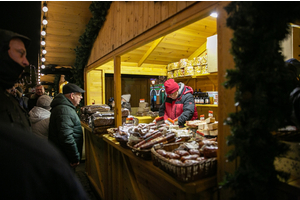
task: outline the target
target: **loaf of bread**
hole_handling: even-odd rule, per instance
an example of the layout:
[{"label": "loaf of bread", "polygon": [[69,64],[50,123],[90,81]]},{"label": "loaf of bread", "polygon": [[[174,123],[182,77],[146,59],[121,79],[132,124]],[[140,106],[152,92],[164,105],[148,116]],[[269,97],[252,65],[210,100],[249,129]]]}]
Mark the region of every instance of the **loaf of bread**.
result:
[{"label": "loaf of bread", "polygon": [[94,127],[103,126],[113,125],[114,123],[114,117],[97,117],[93,118],[93,125]]},{"label": "loaf of bread", "polygon": [[86,106],[82,109],[83,111],[84,112],[90,114],[92,114],[98,112],[108,112],[110,111],[110,107],[108,105],[104,104],[100,105],[92,105]]},{"label": "loaf of bread", "polygon": [[214,146],[208,146],[203,149],[203,154],[205,158],[210,158],[217,157],[217,153],[218,147]]}]

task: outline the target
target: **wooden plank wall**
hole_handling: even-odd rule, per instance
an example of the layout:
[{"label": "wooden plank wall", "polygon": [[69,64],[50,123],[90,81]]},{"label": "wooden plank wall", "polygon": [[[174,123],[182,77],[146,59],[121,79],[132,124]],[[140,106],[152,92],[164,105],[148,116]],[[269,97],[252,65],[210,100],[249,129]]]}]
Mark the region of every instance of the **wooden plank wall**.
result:
[{"label": "wooden plank wall", "polygon": [[[121,78],[122,85],[121,92],[123,94],[131,94],[131,97],[130,102],[132,107],[139,107],[139,99],[143,99],[150,104],[150,83],[149,79],[145,78]],[[108,99],[114,96],[114,82],[113,77],[106,77],[105,80],[105,86],[106,98],[105,103],[108,103]]]},{"label": "wooden plank wall", "polygon": [[176,14],[187,7],[195,3],[195,1],[126,1],[114,1],[111,5],[105,22],[99,33],[99,34],[94,44],[87,66],[94,62],[100,58],[134,38],[148,30],[152,27],[162,22],[172,16]]}]

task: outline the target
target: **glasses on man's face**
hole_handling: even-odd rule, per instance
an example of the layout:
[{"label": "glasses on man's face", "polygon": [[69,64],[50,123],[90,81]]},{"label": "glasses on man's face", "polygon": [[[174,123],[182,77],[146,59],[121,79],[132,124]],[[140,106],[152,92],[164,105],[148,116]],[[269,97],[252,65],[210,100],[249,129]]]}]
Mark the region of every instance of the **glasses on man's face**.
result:
[{"label": "glasses on man's face", "polygon": [[168,96],[172,98],[173,97],[177,97],[178,93],[178,89],[177,91],[173,93],[168,95]]},{"label": "glasses on man's face", "polygon": [[82,97],[82,94],[80,93],[74,93],[76,96],[81,97]]}]

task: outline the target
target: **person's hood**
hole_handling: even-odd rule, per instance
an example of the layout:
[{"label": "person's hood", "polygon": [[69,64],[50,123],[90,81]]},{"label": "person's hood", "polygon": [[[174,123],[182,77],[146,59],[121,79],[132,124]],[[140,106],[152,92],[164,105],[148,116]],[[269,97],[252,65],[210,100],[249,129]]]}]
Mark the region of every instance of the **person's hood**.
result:
[{"label": "person's hood", "polygon": [[131,96],[131,94],[124,94],[120,96],[122,97],[121,98],[125,99],[127,103],[128,101],[129,103]]},{"label": "person's hood", "polygon": [[179,84],[178,82],[179,88],[179,94],[177,98],[177,100],[181,99],[182,97],[182,95],[189,93],[193,94],[193,89],[189,86],[185,86],[185,84],[181,82]]},{"label": "person's hood", "polygon": [[51,113],[50,111],[43,108],[41,107],[35,106],[30,110],[29,115],[30,117],[29,118],[32,123],[36,123],[44,119],[49,118]]},{"label": "person's hood", "polygon": [[50,105],[50,106],[53,110],[56,106],[60,105],[64,105],[72,107],[74,110],[75,108],[75,107],[70,100],[65,97],[62,93],[59,93],[59,94],[55,96]]},{"label": "person's hood", "polygon": [[18,38],[22,40],[24,44],[26,49],[27,49],[30,42],[30,39],[25,36],[19,34],[14,32],[2,29],[0,29],[0,81],[0,86],[4,89],[8,89],[12,87],[17,81],[24,70],[24,67],[22,66],[11,58],[8,53],[9,45],[10,41],[14,38]]}]

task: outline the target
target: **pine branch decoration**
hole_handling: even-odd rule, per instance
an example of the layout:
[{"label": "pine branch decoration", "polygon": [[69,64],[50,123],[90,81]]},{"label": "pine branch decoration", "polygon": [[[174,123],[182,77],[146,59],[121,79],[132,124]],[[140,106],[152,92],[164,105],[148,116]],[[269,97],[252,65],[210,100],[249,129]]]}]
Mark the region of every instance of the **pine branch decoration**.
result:
[{"label": "pine branch decoration", "polygon": [[228,145],[233,145],[234,149],[226,154],[229,161],[239,160],[239,165],[234,174],[226,174],[224,182],[220,183],[226,188],[230,188],[234,193],[233,199],[275,199],[274,192],[279,181],[278,176],[286,179],[288,174],[275,170],[274,163],[274,158],[288,151],[288,146],[281,143],[271,133],[284,126],[284,122],[290,116],[289,103],[289,95],[293,88],[292,82],[284,63],[284,58],[281,52],[280,42],[289,34],[289,24],[300,18],[298,9],[300,4],[297,2],[231,2],[225,9],[229,15],[227,22],[227,26],[234,30],[232,41],[231,53],[234,57],[235,69],[227,70],[227,80],[224,84],[225,88],[236,88],[235,100],[240,109],[235,113],[231,113],[225,123],[231,127],[231,134],[227,139]]}]

